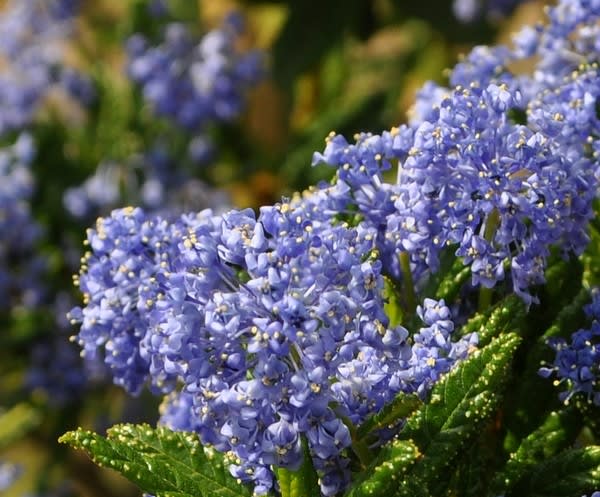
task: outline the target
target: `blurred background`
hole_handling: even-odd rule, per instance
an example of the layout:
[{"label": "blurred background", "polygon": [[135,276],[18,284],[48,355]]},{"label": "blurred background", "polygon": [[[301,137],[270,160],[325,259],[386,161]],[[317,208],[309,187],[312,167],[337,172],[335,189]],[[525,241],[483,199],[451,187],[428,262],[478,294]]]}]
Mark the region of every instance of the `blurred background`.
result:
[{"label": "blurred background", "polygon": [[85,456],[56,443],[59,435],[78,426],[101,431],[120,421],[156,423],[159,401],[145,391],[133,399],[105,378],[102,357],[82,362],[79,347],[69,339],[76,332],[66,314],[83,299],[73,282],[85,250],[85,229],[115,208],[131,205],[168,217],[209,207],[217,212],[234,207],[258,208],[332,177],[332,169],[311,165],[312,153],[323,149],[325,137],[332,131],[350,136],[363,130],[378,133],[406,121],[416,93],[428,79],[446,84],[446,71],[477,44],[510,43],[510,35],[523,25],[542,19],[545,2],[509,0],[290,0],[286,1],[178,0],[6,0],[0,3],[0,494],[10,496],[134,497],[140,492],[114,473],[97,468]]}]

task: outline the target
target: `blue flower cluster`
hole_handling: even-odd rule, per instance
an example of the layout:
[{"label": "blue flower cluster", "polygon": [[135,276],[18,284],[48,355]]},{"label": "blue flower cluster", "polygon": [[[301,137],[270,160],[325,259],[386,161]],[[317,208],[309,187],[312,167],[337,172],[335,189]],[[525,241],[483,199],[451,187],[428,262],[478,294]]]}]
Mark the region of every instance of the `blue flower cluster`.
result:
[{"label": "blue flower cluster", "polygon": [[73,29],[73,19],[77,12],[78,2],[74,0],[22,0],[7,2],[0,14],[0,56],[3,62],[0,72],[0,136],[5,144],[11,141],[12,134],[20,133],[12,145],[4,145],[0,153],[0,308],[4,309],[19,304],[31,305],[39,303],[41,294],[40,282],[43,265],[41,258],[30,256],[34,243],[39,236],[40,229],[32,218],[29,202],[34,188],[34,182],[29,170],[36,148],[28,129],[33,123],[37,111],[47,96],[59,90],[83,102],[89,101],[93,93],[89,81],[64,63],[64,49],[63,44]]},{"label": "blue flower cluster", "polygon": [[200,179],[194,178],[178,164],[175,158],[171,156],[165,146],[156,143],[155,146],[142,155],[134,155],[122,161],[105,160],[97,166],[96,171],[81,184],[67,189],[63,195],[63,203],[69,214],[79,219],[93,219],[123,204],[123,199],[141,206],[148,211],[168,216],[176,212],[197,211],[210,206],[215,209],[231,205],[226,192],[212,187]]},{"label": "blue flower cluster", "polygon": [[44,266],[42,258],[33,255],[35,246],[40,234],[40,228],[33,218],[29,203],[33,190],[33,180],[29,167],[35,155],[35,149],[31,136],[23,132],[17,139],[14,144],[0,148],[0,310],[5,311],[11,308],[22,306],[32,307],[39,303],[43,292],[39,279]]},{"label": "blue flower cluster", "polygon": [[177,126],[196,136],[189,144],[189,156],[194,160],[201,163],[211,154],[203,135],[211,124],[231,121],[239,116],[244,106],[246,92],[261,78],[263,70],[262,55],[257,51],[240,51],[238,42],[245,29],[241,16],[234,13],[225,18],[222,26],[206,33],[200,38],[194,35],[190,28],[181,23],[170,23],[166,25],[161,43],[156,45],[138,33],[129,39],[127,47],[129,56],[128,73],[131,79],[140,86],[145,100],[149,103],[155,113],[168,119]]},{"label": "blue flower cluster", "polygon": [[556,352],[555,358],[552,364],[546,364],[539,370],[539,374],[546,378],[553,376],[557,377],[554,382],[556,386],[562,385],[564,389],[559,395],[559,399],[567,404],[573,396],[580,393],[585,395],[588,401],[600,406],[600,390],[598,386],[600,374],[600,292],[596,288],[592,293],[592,302],[584,308],[585,314],[591,321],[589,328],[580,329],[572,334],[570,342],[561,337],[550,339],[549,344]]},{"label": "blue flower cluster", "polygon": [[[183,153],[172,150],[171,138],[161,135],[147,151],[117,160],[108,159],[99,164],[95,172],[80,185],[67,189],[62,201],[71,215],[78,218],[94,218],[126,203],[142,206],[149,211],[158,212],[194,210],[226,204],[225,195],[198,179],[198,165],[206,165],[215,159],[216,151],[210,131],[214,126],[233,121],[243,112],[248,90],[262,78],[264,71],[262,53],[257,50],[244,51],[240,47],[240,39],[244,33],[243,19],[238,13],[231,13],[224,21],[222,26],[206,33],[201,37],[195,36],[191,28],[182,23],[167,23],[160,43],[156,44],[139,33],[134,35],[128,40],[127,49],[129,56],[127,72],[132,81],[139,86],[144,100],[156,115],[166,118],[174,127],[178,142],[182,142]],[[169,11],[162,2],[155,2],[148,6],[153,14],[159,15]]]},{"label": "blue flower cluster", "polygon": [[71,312],[72,319],[82,325],[77,339],[88,357],[96,357],[100,345],[105,347],[104,359],[118,383],[135,393],[148,381],[156,392],[168,393],[163,410],[162,422],[173,428],[198,431],[203,441],[231,455],[231,472],[243,481],[254,483],[256,494],[264,494],[274,485],[271,465],[296,469],[302,460],[302,438],[306,438],[324,495],[336,495],[349,481],[350,424],[357,425],[379,410],[399,392],[415,392],[424,398],[434,382],[477,343],[474,335],[452,342],[453,321],[443,301],[426,300],[418,312],[424,326],[411,336],[403,326],[391,326],[384,310],[384,279],[376,245],[377,231],[366,222],[352,226],[330,215],[333,188],[315,190],[282,203],[262,208],[257,218],[251,210],[233,211],[217,216],[207,211],[168,222],[134,209],[115,211],[87,233],[91,250],[78,280],[87,305]]},{"label": "blue flower cluster", "polygon": [[66,66],[63,61],[64,55],[63,43],[73,29],[73,17],[77,12],[78,2],[73,0],[16,0],[8,2],[0,15],[0,55],[4,61],[0,74],[0,136],[14,130],[19,130],[31,123],[42,101],[53,91],[60,89],[70,96],[85,103],[93,98],[93,90],[89,80],[73,69]]},{"label": "blue flower cluster", "polygon": [[[338,182],[343,182],[362,216],[372,219],[382,230],[380,249],[384,254],[404,253],[410,257],[411,271],[416,280],[438,269],[441,252],[448,246],[471,268],[474,285],[490,288],[508,277],[515,292],[528,303],[537,301],[530,288],[543,282],[546,260],[553,246],[560,246],[564,253],[581,253],[588,242],[586,230],[599,184],[597,99],[600,94],[598,71],[589,34],[596,31],[600,7],[573,0],[564,0],[551,10],[549,26],[526,29],[516,37],[515,47],[477,47],[451,72],[452,89],[429,83],[420,91],[409,124],[380,135],[357,135],[355,145],[336,135],[329,138],[324,153],[315,155],[313,162],[325,162],[338,168]],[[532,75],[509,72],[509,63],[535,56]],[[397,167],[397,183],[385,183],[385,171]]]},{"label": "blue flower cluster", "polygon": [[[219,215],[208,210],[173,218],[146,214],[139,208],[118,209],[87,232],[89,249],[77,282],[84,295],[84,307],[71,310],[71,320],[81,328],[76,338],[87,358],[104,360],[117,383],[136,394],[146,385],[164,397],[161,422],[175,429],[197,431],[202,441],[227,454],[233,476],[254,485],[255,494],[266,494],[275,484],[271,467],[299,468],[306,440],[323,495],[336,495],[348,486],[353,447],[351,425],[359,425],[402,391],[425,398],[432,385],[478,343],[475,334],[453,339],[454,322],[446,302],[426,299],[415,310],[421,327],[410,330],[391,321],[385,311],[390,293],[386,278],[401,280],[404,293],[421,289],[429,276],[438,271],[444,251],[456,254],[470,269],[475,287],[491,288],[504,280],[528,304],[536,301],[534,286],[543,282],[547,258],[554,247],[579,255],[589,241],[586,232],[598,186],[598,77],[587,34],[596,32],[600,0],[563,0],[549,12],[549,25],[520,33],[514,47],[476,48],[451,73],[451,89],[430,83],[423,88],[409,123],[379,134],[358,133],[352,143],[334,132],[327,137],[324,151],[313,154],[313,163],[325,162],[336,168],[335,180],[256,212],[236,209]],[[168,51],[148,49],[145,42],[133,40],[131,52],[139,56],[131,67],[159,112],[194,130],[204,122],[192,105],[184,109],[172,95],[186,95],[194,103],[193,72],[179,72],[178,84],[163,101],[172,79],[155,81],[151,67]],[[594,326],[569,346],[557,343],[558,352],[570,350],[550,372],[578,374],[569,381],[590,395],[598,365]],[[532,74],[512,74],[508,63],[534,56]],[[166,47],[191,47],[180,27],[174,27]]]}]

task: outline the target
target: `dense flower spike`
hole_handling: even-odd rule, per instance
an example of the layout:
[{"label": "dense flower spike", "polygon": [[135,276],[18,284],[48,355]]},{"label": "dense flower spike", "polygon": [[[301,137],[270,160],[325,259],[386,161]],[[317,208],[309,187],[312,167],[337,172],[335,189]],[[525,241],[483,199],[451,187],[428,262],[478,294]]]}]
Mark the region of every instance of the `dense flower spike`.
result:
[{"label": "dense flower spike", "polygon": [[544,263],[552,245],[561,245],[565,251],[580,253],[587,243],[586,227],[592,215],[591,204],[595,194],[595,165],[583,156],[582,146],[575,154],[565,155],[560,143],[556,143],[548,134],[511,122],[508,111],[520,105],[520,93],[507,86],[491,84],[484,89],[459,87],[441,102],[435,117],[427,119],[415,129],[405,128],[400,133],[411,137],[410,148],[404,147],[399,173],[396,206],[397,212],[389,218],[389,233],[397,239],[401,250],[409,253],[416,264],[424,263],[435,272],[440,251],[446,245],[457,245],[456,254],[471,266],[474,284],[491,287],[503,278],[508,267],[515,292],[528,301],[534,299],[527,290],[533,285],[543,282]]},{"label": "dense flower spike", "polygon": [[194,429],[205,442],[233,455],[232,474],[254,484],[256,493],[264,493],[274,486],[270,465],[297,468],[302,459],[301,436],[307,439],[314,464],[320,470],[323,494],[332,495],[345,487],[349,478],[348,453],[351,443],[349,428],[341,419],[358,424],[383,407],[397,392],[415,392],[424,397],[437,378],[467,353],[476,340],[472,335],[455,343],[450,340],[453,324],[444,302],[427,301],[419,312],[424,325],[410,346],[409,332],[401,326],[390,326],[384,308],[382,265],[376,251],[377,231],[364,222],[352,227],[331,217],[328,192],[335,194],[335,189],[321,189],[262,210],[257,218],[251,210],[231,211],[221,216],[203,215],[171,224],[144,216],[138,208],[115,212],[87,234],[92,249],[80,278],[80,286],[86,295],[86,307],[72,311],[72,318],[82,323],[78,339],[88,357],[94,357],[100,345],[106,348],[105,359],[118,383],[137,393],[146,380],[157,390],[171,392],[163,407],[163,423],[176,429]]},{"label": "dense flower spike", "polygon": [[[600,176],[597,165],[599,126],[597,111],[598,79],[590,33],[595,31],[600,8],[577,1],[565,1],[549,11],[549,26],[526,29],[516,38],[516,47],[477,47],[451,72],[452,89],[429,83],[420,91],[409,124],[378,135],[356,135],[356,144],[349,144],[342,136],[330,136],[324,154],[315,154],[313,162],[324,162],[338,167],[337,183],[347,185],[345,210],[354,210],[379,229],[378,245],[388,274],[400,273],[393,265],[398,252],[410,257],[410,270],[417,281],[438,270],[441,253],[449,245],[472,270],[473,284],[491,288],[508,276],[516,293],[529,303],[537,301],[529,289],[544,281],[544,270],[551,247],[560,246],[564,253],[580,254],[588,242],[586,231]],[[507,68],[512,61],[537,56],[534,74],[513,75]],[[384,182],[385,171],[398,165],[397,185]]]},{"label": "dense flower spike", "polygon": [[140,34],[133,35],[128,43],[128,76],[140,86],[145,100],[150,104],[155,113],[168,119],[177,126],[187,131],[194,137],[189,143],[189,156],[194,162],[203,163],[212,155],[206,128],[214,124],[232,121],[238,117],[244,106],[246,93],[261,78],[263,71],[262,55],[257,51],[240,51],[238,42],[244,31],[244,24],[240,15],[233,13],[225,19],[222,26],[206,33],[198,39],[188,27],[181,23],[170,23],[165,26],[163,39],[160,44],[154,45]]},{"label": "dense flower spike", "polygon": [[559,395],[561,401],[568,403],[573,396],[581,393],[585,395],[588,401],[600,406],[600,390],[598,386],[600,371],[600,293],[597,289],[592,292],[592,302],[584,308],[585,312],[591,323],[589,328],[578,330],[572,334],[570,342],[562,338],[555,338],[549,341],[549,345],[557,352],[552,365],[544,365],[538,373],[544,377],[556,376],[555,385],[566,387]]},{"label": "dense flower spike", "polygon": [[[239,42],[244,33],[244,24],[240,14],[232,13],[224,21],[221,27],[207,32],[201,37],[196,36],[190,27],[182,23],[169,23],[164,26],[164,37],[157,46],[140,34],[132,35],[127,44],[128,55],[127,74],[141,90],[143,100],[149,105],[155,115],[166,118],[176,129],[178,141],[182,141],[181,151],[173,152],[168,135],[156,140],[149,149],[120,160],[106,160],[99,164],[95,172],[79,186],[67,189],[63,197],[63,203],[72,216],[90,220],[124,204],[124,199],[149,211],[168,215],[210,207],[214,209],[229,203],[225,194],[198,179],[200,169],[215,160],[216,148],[209,129],[237,119],[244,109],[248,91],[264,76],[263,55],[257,50],[241,51]],[[159,15],[167,7],[160,2],[153,2],[150,6],[153,14]]]},{"label": "dense flower spike", "polygon": [[[447,254],[457,256],[472,274],[469,290],[497,288],[517,295],[528,305],[536,302],[535,287],[542,282],[551,251],[580,255],[588,243],[587,231],[599,185],[598,69],[594,57],[600,2],[596,0],[563,0],[549,10],[549,24],[521,32],[514,47],[476,48],[452,71],[448,89],[431,83],[422,88],[409,123],[379,134],[358,133],[352,142],[334,132],[327,137],[324,151],[313,154],[313,163],[325,162],[337,169],[334,180],[255,212],[250,209],[162,218],[131,207],[115,211],[88,231],[89,250],[77,282],[84,294],[84,307],[71,310],[71,319],[81,327],[76,338],[88,359],[102,358],[117,383],[136,394],[145,386],[164,397],[160,422],[173,429],[196,431],[203,443],[227,454],[230,472],[241,482],[251,484],[257,496],[277,491],[273,468],[299,469],[307,445],[323,496],[339,495],[347,489],[358,451],[353,431],[402,392],[426,399],[433,385],[478,344],[475,333],[454,339],[456,316],[444,300],[414,297],[425,290]],[[209,35],[198,45],[181,25],[169,25],[163,45],[153,47],[136,36],[130,41],[130,72],[157,113],[196,133],[210,122],[229,119],[239,110],[235,83],[213,86],[193,66],[231,70],[221,57],[234,31]],[[586,310],[593,324],[573,334],[571,342],[559,338],[551,342],[557,359],[539,372],[566,385],[563,402],[580,392],[598,406],[600,292]],[[512,74],[510,63],[532,57],[532,74]],[[378,446],[397,434],[396,423],[368,442]],[[148,188],[147,195],[161,206],[164,192]],[[471,302],[453,302],[457,309],[475,305]],[[490,292],[480,291],[480,306]],[[154,71],[158,65],[168,66],[169,71]],[[207,99],[220,104],[209,110]]]},{"label": "dense flower spike", "polygon": [[95,361],[98,346],[106,343],[106,354],[104,360],[114,375],[115,382],[133,393],[139,392],[148,375],[148,362],[140,355],[139,344],[148,331],[147,310],[163,297],[159,284],[158,276],[169,271],[169,253],[174,249],[173,242],[191,219],[186,217],[179,223],[171,224],[159,218],[147,218],[140,209],[128,208],[113,212],[111,218],[99,219],[95,230],[88,230],[88,242],[92,251],[87,253],[81,276],[78,281],[87,305],[84,309],[75,308],[71,312],[71,319],[82,323],[79,340],[84,348],[84,357]]}]

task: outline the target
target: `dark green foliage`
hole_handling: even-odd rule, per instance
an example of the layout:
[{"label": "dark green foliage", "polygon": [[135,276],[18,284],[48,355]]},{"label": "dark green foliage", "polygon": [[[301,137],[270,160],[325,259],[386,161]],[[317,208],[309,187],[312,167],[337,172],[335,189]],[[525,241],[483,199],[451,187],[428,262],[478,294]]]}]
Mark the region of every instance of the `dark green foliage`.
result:
[{"label": "dark green foliage", "polygon": [[135,425],[125,424],[115,426],[109,429],[106,438],[94,433],[80,429],[61,436],[60,441],[87,452],[98,465],[116,470],[140,487],[144,491],[159,497],[239,497],[252,494],[248,488],[240,485],[228,472],[223,454],[202,446],[198,440],[197,435],[188,433],[176,433],[161,427],[154,429],[147,425]]},{"label": "dark green foliage", "polygon": [[595,491],[600,484],[600,447],[591,446],[580,449],[569,451],[556,456],[539,464],[524,474],[514,482],[509,480],[506,484],[508,488],[505,497],[571,497],[578,496]]},{"label": "dark green foliage", "polygon": [[365,421],[357,430],[357,436],[360,440],[365,437],[371,432],[386,428],[391,425],[393,426],[398,420],[406,418],[422,405],[422,401],[416,395],[400,393],[378,413]]},{"label": "dark green foliage", "polygon": [[457,460],[464,454],[466,449],[481,432],[495,413],[502,396],[502,389],[509,376],[512,357],[520,339],[514,334],[507,334],[496,339],[489,346],[473,353],[469,359],[459,365],[434,387],[430,401],[408,419],[405,428],[400,432],[399,439],[383,449],[368,470],[365,478],[348,494],[353,497],[405,495],[441,495],[450,479]]},{"label": "dark green foliage", "polygon": [[580,428],[578,422],[579,415],[573,408],[558,412],[553,410],[538,428],[522,440],[517,450],[511,455],[504,468],[495,478],[494,487],[498,493],[506,486],[506,482],[512,482],[520,480],[540,462],[555,456],[572,444]]}]

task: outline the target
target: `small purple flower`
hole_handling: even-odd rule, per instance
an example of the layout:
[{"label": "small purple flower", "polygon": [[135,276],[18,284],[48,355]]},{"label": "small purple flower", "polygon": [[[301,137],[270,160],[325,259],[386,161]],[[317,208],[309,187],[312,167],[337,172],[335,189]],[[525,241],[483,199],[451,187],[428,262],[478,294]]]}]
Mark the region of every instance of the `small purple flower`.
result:
[{"label": "small purple flower", "polygon": [[562,385],[563,389],[559,395],[559,399],[567,404],[574,395],[584,394],[589,402],[600,405],[600,391],[597,387],[597,382],[600,371],[600,312],[600,294],[597,289],[592,292],[592,302],[583,309],[591,322],[590,328],[580,329],[573,333],[569,341],[561,337],[554,338],[549,341],[549,345],[555,350],[555,357],[552,364],[546,364],[539,370],[539,374],[546,378],[553,375],[557,378],[554,382],[556,386]]}]

